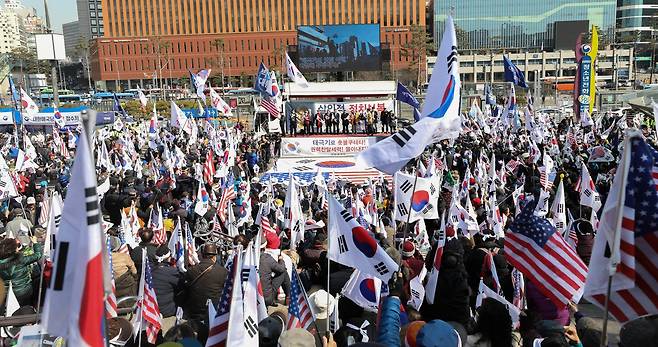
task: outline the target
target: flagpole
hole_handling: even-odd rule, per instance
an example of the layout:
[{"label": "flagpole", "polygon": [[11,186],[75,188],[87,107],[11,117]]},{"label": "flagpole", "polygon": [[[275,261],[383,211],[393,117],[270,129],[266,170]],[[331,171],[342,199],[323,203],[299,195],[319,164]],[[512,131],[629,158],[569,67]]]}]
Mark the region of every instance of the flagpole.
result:
[{"label": "flagpole", "polygon": [[[327,311],[329,311],[330,305],[330,299],[329,295],[330,287],[330,259],[328,255],[327,258]],[[327,338],[329,338],[330,328],[330,323],[329,312],[327,312],[326,333]],[[331,213],[327,213],[327,235],[330,229],[329,227],[331,224],[329,220],[331,217]],[[330,250],[331,237],[327,236],[327,250]],[[325,198],[329,203],[328,189],[324,192]],[[332,207],[330,203],[328,209]]]}]

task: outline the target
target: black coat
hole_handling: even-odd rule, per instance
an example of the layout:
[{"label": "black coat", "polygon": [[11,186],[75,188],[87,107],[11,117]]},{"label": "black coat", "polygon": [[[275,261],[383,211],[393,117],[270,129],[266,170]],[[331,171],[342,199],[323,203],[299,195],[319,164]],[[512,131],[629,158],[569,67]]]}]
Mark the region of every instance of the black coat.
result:
[{"label": "black coat", "polygon": [[153,267],[152,274],[152,279],[153,287],[155,291],[158,304],[161,313],[164,318],[174,316],[176,313],[176,304],[174,300],[176,294],[183,289],[183,279],[177,268],[159,263]]},{"label": "black coat", "polygon": [[271,255],[267,253],[263,253],[260,258],[259,265],[259,274],[261,282],[264,297],[268,297],[273,294],[274,290],[272,282],[272,274],[277,275],[287,271],[283,260],[279,261],[275,260]]},{"label": "black coat", "polygon": [[[185,280],[187,288],[187,297],[185,311],[190,318],[197,319],[206,319],[208,314],[207,305],[207,300],[210,299],[215,306],[218,304],[228,272],[225,268],[213,262],[209,259],[203,259],[200,263],[194,266],[187,271],[185,275]],[[211,270],[201,275],[209,266],[213,267]],[[198,276],[200,277],[195,281]]]},{"label": "black coat", "polygon": [[157,261],[156,252],[157,246],[153,244],[149,243],[145,243],[141,242],[137,247],[131,250],[130,256],[134,263],[138,274],[140,274],[142,270],[142,249],[146,249],[147,258],[150,262],[150,264],[155,264]]}]

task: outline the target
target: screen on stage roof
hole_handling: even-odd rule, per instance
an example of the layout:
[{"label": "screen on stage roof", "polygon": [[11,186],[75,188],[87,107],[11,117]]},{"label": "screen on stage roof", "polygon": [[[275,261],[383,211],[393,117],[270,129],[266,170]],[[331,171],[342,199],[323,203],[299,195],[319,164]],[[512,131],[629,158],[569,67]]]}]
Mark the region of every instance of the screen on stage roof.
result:
[{"label": "screen on stage roof", "polygon": [[360,24],[358,25],[336,25],[298,26],[298,45],[299,61],[298,68],[303,72],[365,71],[381,70],[380,28],[378,24]]}]

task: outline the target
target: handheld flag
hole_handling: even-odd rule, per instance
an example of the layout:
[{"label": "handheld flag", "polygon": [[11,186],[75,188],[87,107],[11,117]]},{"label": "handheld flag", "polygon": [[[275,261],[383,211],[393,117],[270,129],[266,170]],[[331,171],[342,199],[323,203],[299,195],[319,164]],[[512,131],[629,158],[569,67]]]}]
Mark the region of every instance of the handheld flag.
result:
[{"label": "handheld flag", "polygon": [[72,170],[71,183],[68,187],[62,215],[61,226],[57,234],[57,242],[52,279],[46,295],[42,321],[46,331],[51,334],[65,337],[68,344],[79,346],[104,346],[103,326],[104,306],[103,250],[104,246],[100,221],[100,211],[96,189],[97,181],[95,175],[95,170],[86,136],[83,129]]},{"label": "handheld flag", "polygon": [[533,214],[534,206],[528,204],[517,217],[510,227],[504,241],[505,257],[514,267],[518,269],[537,286],[540,292],[558,306],[565,306],[569,301],[578,302],[582,295],[585,279],[587,275],[587,267],[576,253],[550,223],[544,218],[538,217]]},{"label": "handheld flag", "polygon": [[287,76],[295,83],[300,86],[304,88],[308,88],[309,86],[308,82],[301,72],[299,71],[287,52],[286,53]]},{"label": "handheld flag", "polygon": [[398,266],[377,242],[333,196],[329,196],[329,222],[328,229],[329,243],[328,258],[344,265],[353,267],[366,274],[370,274],[379,278],[387,283],[393,273],[398,270]]},{"label": "handheld flag", "polygon": [[32,116],[38,113],[39,112],[39,108],[29,95],[21,88],[20,91],[20,95],[21,105],[22,109],[27,115]]},{"label": "handheld flag", "polygon": [[396,96],[396,99],[409,105],[414,108],[414,115],[415,121],[420,120],[420,115],[417,111],[420,107],[420,103],[406,87],[398,81]]},{"label": "handheld flag", "polygon": [[262,93],[267,93],[267,89],[269,81],[271,77],[269,71],[265,65],[261,62],[257,73],[255,87],[254,85],[254,89]]},{"label": "handheld flag", "polygon": [[141,86],[137,86],[137,88],[138,98],[142,107],[142,108],[146,108],[148,100],[140,87]]},{"label": "handheld flag", "polygon": [[203,69],[196,74],[188,70],[190,74],[191,84],[192,87],[197,96],[205,101],[206,100],[205,93],[205,85],[209,76],[210,76],[211,70],[207,70]]},{"label": "handheld flag", "polygon": [[[395,174],[395,198],[394,219],[400,221],[407,221],[408,217],[410,223],[421,219],[438,219],[438,213],[437,203],[440,195],[440,187],[438,182],[438,178],[426,178],[416,177],[399,172]],[[414,180],[416,186],[414,191]]]},{"label": "handheld flag", "polygon": [[641,135],[632,134],[624,142],[624,151],[606,202],[595,238],[590,267],[585,286],[585,296],[593,303],[602,308],[605,307],[606,294],[608,290],[608,280],[611,279],[610,294],[608,305],[610,314],[622,323],[640,316],[658,314],[658,272],[656,272],[656,259],[658,259],[658,240],[656,227],[658,212],[658,192],[653,175],[658,171],[658,152],[644,141]]},{"label": "handheld flag", "polygon": [[506,82],[511,82],[516,85],[523,88],[528,88],[527,82],[526,82],[524,74],[507,56],[503,56],[505,73],[504,71],[504,78]]},{"label": "handheld flag", "polygon": [[414,124],[371,146],[357,156],[357,160],[369,167],[374,167],[381,171],[392,175],[406,165],[408,161],[419,156],[429,144],[445,139],[456,138],[461,130],[461,118],[459,114],[460,86],[457,57],[457,42],[452,17],[448,17],[437,60],[429,85],[426,101],[422,110],[422,118]]}]

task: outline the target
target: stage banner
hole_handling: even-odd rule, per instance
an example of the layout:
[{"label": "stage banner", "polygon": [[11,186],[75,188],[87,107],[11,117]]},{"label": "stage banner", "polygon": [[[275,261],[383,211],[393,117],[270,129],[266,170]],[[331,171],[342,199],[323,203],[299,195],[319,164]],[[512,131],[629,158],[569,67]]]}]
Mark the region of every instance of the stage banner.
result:
[{"label": "stage banner", "polygon": [[0,110],[0,125],[11,125],[13,124],[14,112],[11,110]]},{"label": "stage banner", "polygon": [[346,137],[306,138],[298,137],[296,138],[282,138],[281,147],[281,157],[320,157],[343,156],[353,156],[377,142],[376,137]]},{"label": "stage banner", "polygon": [[[30,126],[36,125],[37,126],[51,126],[55,124],[54,117],[55,115],[53,111],[48,112],[40,112],[31,116],[26,114],[23,115],[23,124]],[[81,111],[75,111],[69,112],[60,110],[60,115],[64,118],[66,126],[77,125],[81,124]]]},{"label": "stage banner", "polygon": [[293,101],[289,102],[286,108],[287,115],[290,115],[290,112],[295,112],[298,114],[303,114],[309,110],[313,115],[318,112],[322,113],[331,112],[349,113],[366,111],[370,109],[376,110],[380,112],[386,110],[393,111],[394,107],[394,99],[383,99],[381,100],[355,101],[333,102],[319,102]]}]

